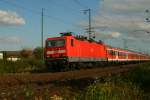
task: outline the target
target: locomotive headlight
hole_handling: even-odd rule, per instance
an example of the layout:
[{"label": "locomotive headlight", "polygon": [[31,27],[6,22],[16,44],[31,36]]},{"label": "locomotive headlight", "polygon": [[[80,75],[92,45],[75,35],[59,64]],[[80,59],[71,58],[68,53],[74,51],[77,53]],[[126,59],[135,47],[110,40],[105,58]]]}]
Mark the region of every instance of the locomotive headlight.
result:
[{"label": "locomotive headlight", "polygon": [[67,51],[65,50],[58,50],[58,53],[65,53]]},{"label": "locomotive headlight", "polygon": [[53,51],[47,51],[47,55],[52,54],[61,53],[65,53],[67,51],[65,50],[57,50]]},{"label": "locomotive headlight", "polygon": [[54,54],[54,51],[47,51],[47,55],[52,54]]}]

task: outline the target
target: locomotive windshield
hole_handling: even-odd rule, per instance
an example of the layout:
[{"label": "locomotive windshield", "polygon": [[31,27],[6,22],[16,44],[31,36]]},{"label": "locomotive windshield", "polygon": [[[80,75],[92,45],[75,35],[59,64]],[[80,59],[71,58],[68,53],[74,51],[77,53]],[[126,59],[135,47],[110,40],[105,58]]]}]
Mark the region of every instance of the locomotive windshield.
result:
[{"label": "locomotive windshield", "polygon": [[65,45],[65,40],[63,39],[59,39],[61,40],[48,40],[47,43],[47,47],[60,47]]}]

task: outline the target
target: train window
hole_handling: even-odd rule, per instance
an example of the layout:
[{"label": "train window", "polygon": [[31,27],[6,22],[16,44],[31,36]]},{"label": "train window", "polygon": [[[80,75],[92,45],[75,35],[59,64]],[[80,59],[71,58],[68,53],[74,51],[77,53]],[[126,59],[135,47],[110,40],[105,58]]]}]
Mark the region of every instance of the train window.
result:
[{"label": "train window", "polygon": [[121,52],[118,52],[118,55],[121,56]]},{"label": "train window", "polygon": [[118,55],[118,51],[115,51],[115,55]]},{"label": "train window", "polygon": [[111,50],[109,50],[107,51],[109,55],[115,55],[115,51]]},{"label": "train window", "polygon": [[116,55],[116,51],[113,51],[113,55]]},{"label": "train window", "polygon": [[75,40],[71,39],[71,46],[74,46],[74,41]]},{"label": "train window", "polygon": [[108,54],[111,55],[112,54],[111,50],[108,50]]},{"label": "train window", "polygon": [[47,47],[58,47],[66,45],[65,44],[65,40],[64,39],[60,39],[58,40],[48,40],[47,43]]},{"label": "train window", "polygon": [[126,53],[122,52],[119,52],[119,56],[126,56]]},{"label": "train window", "polygon": [[128,57],[128,53],[125,53],[126,59]]}]

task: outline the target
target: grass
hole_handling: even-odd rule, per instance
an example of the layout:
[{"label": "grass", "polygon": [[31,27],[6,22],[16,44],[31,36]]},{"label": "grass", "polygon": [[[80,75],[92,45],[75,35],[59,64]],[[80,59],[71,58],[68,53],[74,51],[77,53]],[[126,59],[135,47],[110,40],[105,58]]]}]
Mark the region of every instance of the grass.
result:
[{"label": "grass", "polygon": [[117,75],[109,78],[106,78],[104,82],[99,82],[91,85],[84,90],[86,91],[82,91],[76,98],[78,100],[150,100],[150,64],[143,64],[143,65],[136,69],[131,71],[124,75],[118,76]]},{"label": "grass", "polygon": [[137,87],[132,84],[120,82],[116,83],[112,82],[107,82],[105,83],[97,83],[90,86],[83,92],[82,91],[81,96],[80,94],[78,98],[77,96],[77,100],[142,100],[142,99],[144,96],[143,92]]},{"label": "grass", "polygon": [[41,60],[36,60],[32,58],[27,58],[29,59],[24,59],[14,62],[10,61],[6,61],[0,60],[0,73],[18,73],[31,72],[43,70],[45,67],[44,68],[43,64]]},{"label": "grass", "polygon": [[150,64],[145,64],[141,66],[142,67],[137,68],[134,70],[130,72],[126,75],[122,77],[122,80],[126,81],[130,81],[135,84],[139,86],[143,91],[144,89],[144,92],[150,92]]}]

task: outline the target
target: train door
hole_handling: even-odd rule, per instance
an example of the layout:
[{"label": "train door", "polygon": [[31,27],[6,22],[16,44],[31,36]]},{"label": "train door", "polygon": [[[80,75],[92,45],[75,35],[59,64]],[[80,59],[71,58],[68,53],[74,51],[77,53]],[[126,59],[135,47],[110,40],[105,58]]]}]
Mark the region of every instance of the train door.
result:
[{"label": "train door", "polygon": [[115,51],[116,61],[118,61],[118,51]]},{"label": "train door", "polygon": [[125,55],[127,57],[125,58],[127,62],[128,60],[128,54],[127,51]]}]

